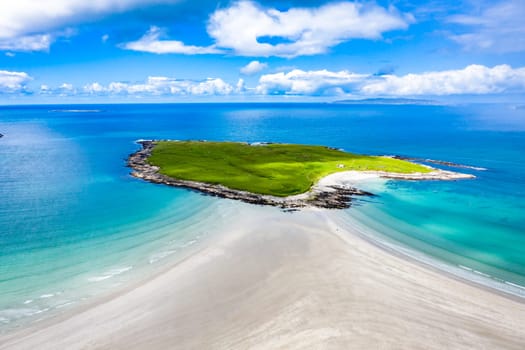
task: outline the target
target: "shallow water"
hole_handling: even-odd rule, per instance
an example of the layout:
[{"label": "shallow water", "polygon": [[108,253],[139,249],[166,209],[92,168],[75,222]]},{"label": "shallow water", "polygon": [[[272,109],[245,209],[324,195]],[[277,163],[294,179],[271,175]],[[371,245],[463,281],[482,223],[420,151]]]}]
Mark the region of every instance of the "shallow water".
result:
[{"label": "shallow water", "polygon": [[199,195],[194,192],[145,183],[130,177],[124,159],[138,147],[133,141],[142,138],[193,139],[284,142],[321,144],[367,154],[394,154],[451,161],[484,168],[488,170],[459,169],[476,175],[478,179],[453,182],[410,182],[392,181],[368,185],[380,196],[360,201],[344,214],[385,235],[392,240],[457,265],[525,286],[525,110],[508,105],[439,106],[370,106],[314,104],[188,104],[184,105],[116,105],[1,107],[0,113],[0,167],[0,328],[8,328],[60,308],[75,304],[134,280],[154,267],[174,259],[190,245],[213,233],[219,221],[235,220],[237,203]]}]

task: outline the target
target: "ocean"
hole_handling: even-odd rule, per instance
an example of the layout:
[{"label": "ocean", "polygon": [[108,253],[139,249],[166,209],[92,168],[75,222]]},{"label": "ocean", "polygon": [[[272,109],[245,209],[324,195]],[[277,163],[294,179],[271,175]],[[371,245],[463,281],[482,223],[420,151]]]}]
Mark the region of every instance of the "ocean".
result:
[{"label": "ocean", "polygon": [[147,183],[131,177],[125,163],[127,156],[138,148],[136,139],[163,139],[301,143],[324,145],[363,154],[394,155],[447,161],[475,167],[451,169],[474,174],[477,179],[450,182],[373,181],[362,185],[378,196],[357,199],[352,208],[338,213],[341,220],[401,249],[415,253],[443,265],[459,269],[476,278],[497,281],[519,292],[525,283],[525,106],[506,104],[487,104],[442,106],[424,105],[266,104],[166,104],[19,106],[0,107],[0,184],[0,333],[112,292],[157,271],[188,254],[201,241],[234,220],[242,203],[205,196],[192,191]]}]

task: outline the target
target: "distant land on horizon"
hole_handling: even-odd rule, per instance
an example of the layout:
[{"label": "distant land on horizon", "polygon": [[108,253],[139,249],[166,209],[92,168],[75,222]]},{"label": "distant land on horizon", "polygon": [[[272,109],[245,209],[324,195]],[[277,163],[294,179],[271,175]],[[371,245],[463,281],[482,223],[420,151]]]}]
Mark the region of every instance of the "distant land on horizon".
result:
[{"label": "distant land on horizon", "polygon": [[443,105],[444,103],[439,101],[423,99],[399,98],[369,98],[365,99],[360,99],[352,100],[348,99],[335,101],[332,103],[343,104],[375,104],[396,105],[410,104],[419,105]]}]

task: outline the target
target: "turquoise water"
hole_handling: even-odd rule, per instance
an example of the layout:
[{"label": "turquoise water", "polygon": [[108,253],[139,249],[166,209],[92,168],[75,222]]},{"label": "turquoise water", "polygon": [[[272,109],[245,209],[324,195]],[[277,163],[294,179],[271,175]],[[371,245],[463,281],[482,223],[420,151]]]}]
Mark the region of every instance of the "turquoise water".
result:
[{"label": "turquoise water", "polygon": [[451,182],[411,182],[391,181],[372,186],[378,196],[372,199],[361,200],[344,214],[394,241],[453,264],[520,285],[525,285],[525,110],[521,106],[504,105],[438,106],[405,106],[302,104],[189,104],[185,105],[121,105],[0,107],[0,118],[0,172],[0,329],[6,329],[112,290],[139,278],[187,251],[189,246],[210,235],[224,222],[235,220],[237,203],[204,196],[190,191],[150,184],[131,178],[124,159],[138,147],[133,140],[144,138],[192,139],[287,142],[321,144],[367,154],[394,154],[451,161],[484,168],[488,170],[460,169],[478,176],[475,180]]}]

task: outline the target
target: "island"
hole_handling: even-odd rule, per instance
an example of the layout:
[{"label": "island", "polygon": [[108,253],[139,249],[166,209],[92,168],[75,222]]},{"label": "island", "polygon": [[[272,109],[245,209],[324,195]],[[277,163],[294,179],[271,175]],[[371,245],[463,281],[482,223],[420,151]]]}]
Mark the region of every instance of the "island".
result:
[{"label": "island", "polygon": [[231,199],[241,200],[247,203],[276,206],[286,209],[300,208],[310,206],[324,208],[349,208],[351,201],[351,197],[357,195],[373,196],[370,192],[363,191],[349,184],[358,176],[366,175],[392,179],[409,180],[453,180],[474,178],[473,175],[443,170],[391,156],[380,156],[360,155],[325,146],[258,142],[254,143],[162,140],[138,140],[142,148],[128,157],[127,165],[133,169],[132,176],[151,182],[192,189],[211,195]]}]

